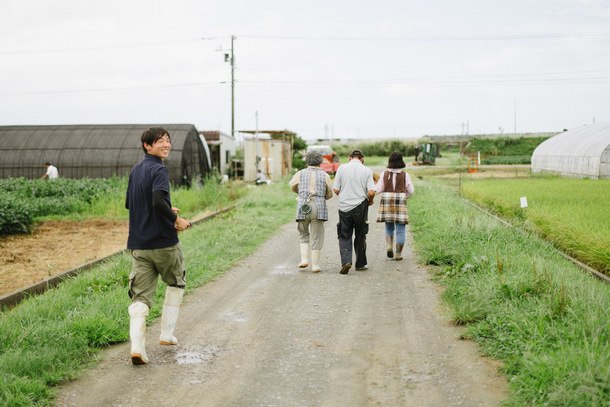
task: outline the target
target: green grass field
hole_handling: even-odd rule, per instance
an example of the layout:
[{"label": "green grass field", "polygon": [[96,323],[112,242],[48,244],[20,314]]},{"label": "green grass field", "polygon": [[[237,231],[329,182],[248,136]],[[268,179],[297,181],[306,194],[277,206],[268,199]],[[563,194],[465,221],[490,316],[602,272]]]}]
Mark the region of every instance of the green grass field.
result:
[{"label": "green grass field", "polygon": [[[549,242],[534,235],[509,228],[466,204],[454,189],[416,180],[416,193],[409,201],[410,220],[421,262],[435,266],[436,278],[446,288],[443,297],[450,320],[465,327],[464,336],[479,343],[484,353],[500,361],[512,390],[505,406],[608,406],[610,400],[610,289],[555,253]],[[129,255],[121,255],[85,273],[69,279],[53,290],[26,300],[12,310],[4,310],[0,316],[0,406],[52,405],[54,387],[62,381],[76,377],[96,359],[100,348],[128,339],[128,327],[126,286],[131,264]],[[237,200],[241,203],[236,209],[186,231],[181,234],[189,278],[189,291],[223,274],[236,261],[252,252],[284,223],[294,218],[294,197],[284,181],[253,189],[226,187],[212,183],[200,191],[172,191],[172,201],[189,214]],[[608,209],[609,182],[552,178],[494,179],[465,179],[462,192],[502,214],[529,227],[549,227],[555,234],[564,235],[561,228],[578,230],[573,239],[595,236],[594,242],[579,243],[579,247],[599,245],[607,256],[610,216]],[[124,186],[116,193],[94,200],[90,208],[101,217],[124,217]],[[165,286],[160,283],[150,320],[160,315]],[[385,158],[369,157],[366,165],[384,165]],[[521,213],[518,200],[527,195],[529,207]],[[235,246],[235,236],[240,236],[240,245]]]},{"label": "green grass field", "polygon": [[[470,206],[447,188],[432,182],[416,182],[414,195],[409,201],[409,216],[419,258],[423,263],[434,265],[438,280],[445,288],[442,299],[448,304],[447,315],[455,324],[464,326],[464,336],[480,344],[482,351],[500,362],[511,389],[511,395],[502,405],[514,407],[531,406],[599,407],[610,405],[610,286],[596,279],[556,253],[549,242],[532,234],[508,227]],[[495,184],[502,191],[502,181]],[[533,184],[542,189],[547,184]]]},{"label": "green grass field", "polygon": [[[128,340],[128,317],[126,311],[130,301],[127,293],[128,277],[131,271],[131,257],[125,253],[114,257],[85,273],[67,279],[58,286],[44,293],[25,300],[12,309],[3,309],[0,315],[0,406],[52,406],[54,387],[64,380],[75,378],[89,365],[96,360],[99,349],[111,344]],[[235,209],[180,233],[188,278],[187,293],[225,273],[236,262],[248,255],[294,216],[294,194],[288,190],[287,181],[263,187],[249,189],[247,194],[238,200],[239,204]],[[174,202],[190,214],[226,198],[232,188],[210,183],[205,189],[176,192]],[[150,309],[149,322],[160,316],[166,285],[160,282],[155,295],[155,305]],[[118,198],[117,208],[124,211],[124,190]]]},{"label": "green grass field", "polygon": [[[473,179],[463,183],[461,189],[462,195],[486,207],[508,219],[522,223],[529,229],[538,233],[554,243],[557,247],[601,272],[610,275],[610,180],[567,179],[556,177],[534,177],[525,179],[500,179],[496,178],[482,179]],[[520,197],[526,197],[528,206],[522,209],[520,203]]]}]

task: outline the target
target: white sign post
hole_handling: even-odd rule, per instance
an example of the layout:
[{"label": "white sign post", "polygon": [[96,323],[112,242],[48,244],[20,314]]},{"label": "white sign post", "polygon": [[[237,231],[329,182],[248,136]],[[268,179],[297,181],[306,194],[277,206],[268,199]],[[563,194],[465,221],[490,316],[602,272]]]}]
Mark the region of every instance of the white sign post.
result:
[{"label": "white sign post", "polygon": [[520,200],[521,208],[525,208],[528,207],[527,200],[527,198],[525,197],[521,197]]}]

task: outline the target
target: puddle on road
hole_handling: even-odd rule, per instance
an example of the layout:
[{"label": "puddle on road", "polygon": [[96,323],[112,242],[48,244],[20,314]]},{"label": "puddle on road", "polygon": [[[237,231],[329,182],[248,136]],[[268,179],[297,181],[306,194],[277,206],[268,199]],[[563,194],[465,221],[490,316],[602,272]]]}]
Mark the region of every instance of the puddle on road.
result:
[{"label": "puddle on road", "polygon": [[293,267],[288,264],[280,264],[273,266],[270,273],[272,274],[281,275],[291,274],[295,274],[294,267]]},{"label": "puddle on road", "polygon": [[207,362],[215,358],[220,349],[216,346],[208,346],[206,347],[192,347],[183,351],[177,352],[174,357],[178,364],[199,364]]},{"label": "puddle on road", "polygon": [[234,312],[227,312],[222,314],[222,315],[225,319],[229,319],[236,322],[245,322],[248,320],[244,317],[240,315],[243,313],[239,312],[240,313]]}]

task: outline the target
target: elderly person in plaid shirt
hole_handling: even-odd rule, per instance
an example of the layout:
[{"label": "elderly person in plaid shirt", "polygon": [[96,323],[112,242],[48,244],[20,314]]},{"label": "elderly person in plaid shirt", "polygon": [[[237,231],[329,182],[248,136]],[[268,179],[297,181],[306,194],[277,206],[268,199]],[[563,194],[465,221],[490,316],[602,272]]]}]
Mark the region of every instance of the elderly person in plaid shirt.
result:
[{"label": "elderly person in plaid shirt", "polygon": [[332,186],[330,177],[320,166],[324,160],[321,151],[313,150],[306,154],[306,163],[308,167],[295,174],[289,184],[292,191],[298,193],[296,218],[297,226],[300,236],[300,243],[301,261],[298,267],[303,268],[308,267],[309,252],[311,247],[312,273],[318,273],[321,269],[319,265],[320,253],[324,243],[324,222],[328,220],[328,211],[326,201],[332,197]]},{"label": "elderly person in plaid shirt", "polygon": [[[396,260],[402,260],[402,252],[405,241],[405,225],[408,224],[407,207],[406,200],[414,194],[414,187],[408,174],[401,169],[406,166],[401,155],[398,151],[390,154],[387,170],[382,173],[376,187],[376,192],[382,195],[381,197],[377,222],[385,222],[385,235],[387,247],[387,256]],[[394,234],[396,231],[396,249],[394,252]]]}]

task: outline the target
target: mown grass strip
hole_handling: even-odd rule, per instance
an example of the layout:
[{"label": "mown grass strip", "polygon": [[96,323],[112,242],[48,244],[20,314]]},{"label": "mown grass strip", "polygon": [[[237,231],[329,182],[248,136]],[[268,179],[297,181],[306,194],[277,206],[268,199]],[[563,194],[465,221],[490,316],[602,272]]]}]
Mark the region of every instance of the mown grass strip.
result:
[{"label": "mown grass strip", "polygon": [[449,314],[454,323],[465,325],[464,335],[480,344],[484,353],[502,362],[502,370],[508,377],[512,392],[506,406],[542,405],[555,406],[610,406],[610,287],[582,271],[556,253],[550,243],[532,234],[525,234],[505,226],[468,205],[460,198],[438,185],[418,182],[415,195],[409,201],[410,219],[419,255],[423,262],[437,266],[437,278],[445,287],[443,298],[449,307]]},{"label": "mown grass strip", "polygon": [[[5,310],[0,316],[0,406],[34,406],[51,405],[53,400],[53,387],[65,380],[76,377],[87,365],[86,361],[95,362],[100,350],[107,345],[128,340],[128,316],[126,311],[130,301],[127,295],[127,283],[131,268],[131,259],[126,253],[84,274],[71,278],[54,289],[26,300],[12,310]],[[187,268],[187,293],[224,273],[236,262],[251,253],[283,224],[294,216],[294,196],[288,192],[285,181],[252,189],[236,209],[190,229],[180,234]],[[151,320],[160,315],[165,287],[161,282],[156,293],[155,305],[150,312]]]}]

